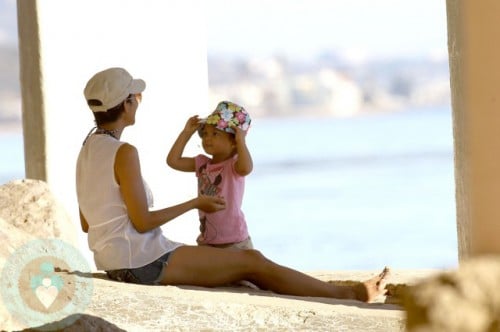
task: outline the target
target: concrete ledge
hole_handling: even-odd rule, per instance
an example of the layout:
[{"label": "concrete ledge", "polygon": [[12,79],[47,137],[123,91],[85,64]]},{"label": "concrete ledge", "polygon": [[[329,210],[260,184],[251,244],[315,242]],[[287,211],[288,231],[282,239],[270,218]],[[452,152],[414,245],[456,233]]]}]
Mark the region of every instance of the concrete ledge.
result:
[{"label": "concrete ledge", "polygon": [[[367,304],[354,301],[276,295],[270,292],[254,290],[246,287],[223,287],[215,288],[160,286],[145,286],[121,283],[108,280],[103,273],[95,273],[93,298],[85,314],[72,326],[73,330],[93,328],[103,328],[107,331],[156,331],[160,330],[179,331],[285,331],[296,330],[319,331],[405,331],[405,316],[403,308],[397,304],[386,303],[384,298],[377,303]],[[373,276],[377,271],[342,271],[337,273],[325,272],[309,273],[323,280],[334,282],[352,282]],[[432,274],[434,271],[394,271],[389,286],[410,284]]]}]

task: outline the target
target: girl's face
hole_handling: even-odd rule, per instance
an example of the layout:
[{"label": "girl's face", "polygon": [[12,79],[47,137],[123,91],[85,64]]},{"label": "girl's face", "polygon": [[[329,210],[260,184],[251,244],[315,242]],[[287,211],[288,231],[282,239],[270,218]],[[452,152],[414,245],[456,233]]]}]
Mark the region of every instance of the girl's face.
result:
[{"label": "girl's face", "polygon": [[235,147],[234,138],[232,134],[225,132],[215,128],[215,126],[205,125],[202,130],[201,133],[202,146],[206,153],[213,156],[226,156],[228,157],[232,155]]}]

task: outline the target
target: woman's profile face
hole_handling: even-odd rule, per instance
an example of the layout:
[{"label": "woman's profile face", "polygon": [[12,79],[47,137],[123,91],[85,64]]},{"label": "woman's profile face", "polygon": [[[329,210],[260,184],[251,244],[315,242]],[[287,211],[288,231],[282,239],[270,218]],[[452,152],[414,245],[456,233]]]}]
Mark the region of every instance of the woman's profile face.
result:
[{"label": "woman's profile face", "polygon": [[130,111],[130,124],[134,124],[135,122],[135,117],[137,109],[139,105],[142,100],[142,93],[137,93],[139,94],[133,94],[126,99],[126,103],[125,104],[127,108],[128,106],[128,110],[127,115]]}]

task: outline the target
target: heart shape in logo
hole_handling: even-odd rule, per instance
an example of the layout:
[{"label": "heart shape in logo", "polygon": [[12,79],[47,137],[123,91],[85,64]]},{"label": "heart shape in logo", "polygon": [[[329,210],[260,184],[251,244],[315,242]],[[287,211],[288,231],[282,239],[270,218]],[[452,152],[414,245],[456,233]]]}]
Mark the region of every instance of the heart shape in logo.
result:
[{"label": "heart shape in logo", "polygon": [[52,282],[50,278],[44,278],[42,281],[42,285],[38,286],[35,291],[35,294],[44,307],[47,309],[50,307],[57,297],[59,292],[57,288],[53,284],[52,286]]}]

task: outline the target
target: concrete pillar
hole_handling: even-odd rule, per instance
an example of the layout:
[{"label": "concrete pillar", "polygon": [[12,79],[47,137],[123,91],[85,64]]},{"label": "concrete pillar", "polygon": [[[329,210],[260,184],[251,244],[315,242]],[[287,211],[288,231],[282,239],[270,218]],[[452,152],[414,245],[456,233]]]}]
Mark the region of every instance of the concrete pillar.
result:
[{"label": "concrete pillar", "polygon": [[500,34],[500,25],[497,20],[500,15],[500,2],[495,0],[473,1],[447,0],[449,51],[452,97],[454,137],[458,238],[460,259],[486,254],[500,254],[500,157],[500,45],[497,41]]},{"label": "concrete pillar", "polygon": [[40,46],[39,25],[36,5],[36,1],[17,1],[19,25],[18,29],[19,37],[20,76],[21,82],[22,102],[25,163],[25,173],[28,178],[44,180],[47,180],[46,149],[46,139],[45,114],[42,110],[44,109],[43,86],[41,71]]},{"label": "concrete pillar", "polygon": [[[78,152],[87,133],[93,126],[93,117],[83,97],[83,89],[88,79],[96,72],[111,66],[124,67],[134,76],[144,79],[147,84],[134,126],[125,130],[122,139],[136,146],[139,150],[143,175],[155,194],[155,208],[161,208],[196,196],[196,181],[192,174],[177,172],[166,167],[165,159],[170,146],[190,115],[209,113],[204,2],[197,0],[96,0],[56,1],[18,0],[18,16],[24,134],[26,157],[26,177],[47,181],[55,195],[66,207],[79,227],[75,187],[75,168]],[[163,228],[171,239],[194,244],[198,226],[197,213],[193,211]],[[87,250],[86,237],[80,233],[82,250]],[[194,142],[187,149],[199,151]]]}]

